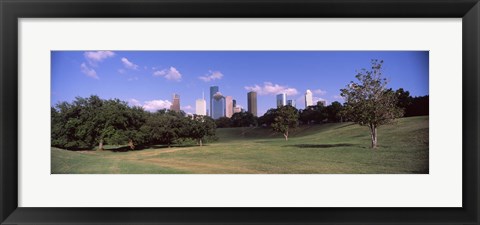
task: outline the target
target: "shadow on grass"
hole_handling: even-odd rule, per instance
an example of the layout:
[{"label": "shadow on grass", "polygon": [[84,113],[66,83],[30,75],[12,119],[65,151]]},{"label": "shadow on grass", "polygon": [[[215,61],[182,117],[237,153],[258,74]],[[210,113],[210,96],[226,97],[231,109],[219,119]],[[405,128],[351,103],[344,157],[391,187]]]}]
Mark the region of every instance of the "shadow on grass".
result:
[{"label": "shadow on grass", "polygon": [[[170,146],[166,145],[151,145],[147,147],[144,148],[152,149],[153,147],[153,149],[162,148],[179,148],[196,147],[200,147],[199,145],[195,144],[175,144]],[[207,144],[203,144],[203,146],[210,146]]]},{"label": "shadow on grass", "polygon": [[[126,146],[121,146],[123,147],[105,149],[106,151],[119,152],[138,151],[146,150],[151,149],[161,149],[176,148],[180,148],[195,147],[199,145],[188,144],[184,144],[186,145],[171,145],[170,147],[167,145],[156,145],[140,146],[136,146],[134,150],[130,149],[130,147]],[[204,147],[209,145],[206,144],[202,145],[204,146]]]},{"label": "shadow on grass", "polygon": [[133,150],[128,146],[122,146],[120,147],[114,148],[104,149],[104,151],[120,152],[122,152],[135,151]]},{"label": "shadow on grass", "polygon": [[346,147],[355,146],[354,144],[342,143],[338,144],[305,144],[287,145],[282,146],[285,147],[289,147],[306,148],[325,148],[342,147]]}]

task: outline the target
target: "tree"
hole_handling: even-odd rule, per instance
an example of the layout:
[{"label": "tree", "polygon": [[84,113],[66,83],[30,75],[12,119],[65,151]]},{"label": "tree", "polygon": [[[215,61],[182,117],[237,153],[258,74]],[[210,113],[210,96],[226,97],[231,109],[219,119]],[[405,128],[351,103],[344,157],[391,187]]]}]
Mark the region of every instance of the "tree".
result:
[{"label": "tree", "polygon": [[120,145],[127,144],[131,150],[135,149],[135,144],[133,143],[139,139],[139,134],[138,132],[140,128],[145,122],[145,115],[143,109],[139,107],[129,107],[127,103],[118,99],[112,99],[108,100],[104,100],[102,105],[93,117],[88,120],[96,124],[97,138],[98,144],[99,142],[98,150],[103,150],[103,144],[106,143],[116,145]]},{"label": "tree", "polygon": [[147,112],[141,107],[135,106],[131,108],[127,107],[127,124],[128,124],[126,132],[126,136],[128,139],[128,145],[131,150],[135,150],[135,145],[144,145],[146,142],[146,134],[142,132],[140,128],[146,123]]},{"label": "tree", "polygon": [[319,102],[315,105],[309,106],[300,112],[299,119],[303,124],[320,123],[322,123],[325,119],[329,118],[327,113],[326,108],[322,103]]},{"label": "tree", "polygon": [[103,101],[97,96],[91,96],[88,98],[82,98],[78,97],[71,103],[63,102],[59,103],[51,110],[52,114],[51,126],[52,130],[52,146],[73,150],[82,149],[91,149],[97,143],[99,130],[98,131],[99,122],[92,119],[98,115],[103,104]]},{"label": "tree", "polygon": [[332,104],[326,107],[327,117],[328,121],[331,122],[342,122],[342,119],[341,112],[343,108],[342,104],[337,101],[333,102],[332,103]]},{"label": "tree", "polygon": [[252,113],[248,112],[236,112],[238,113],[234,113],[231,118],[231,125],[234,127],[244,127],[255,126],[256,124],[256,118]]},{"label": "tree", "polygon": [[395,91],[395,93],[397,96],[397,105],[400,109],[401,108],[405,109],[412,104],[412,98],[410,95],[409,91],[405,91],[403,88],[399,88],[399,89]]},{"label": "tree", "polygon": [[258,124],[264,126],[262,125],[268,126],[272,126],[270,125],[274,122],[275,116],[277,112],[277,108],[271,108],[262,116],[258,118]]},{"label": "tree", "polygon": [[197,140],[199,145],[203,147],[203,139],[208,136],[215,136],[215,121],[211,118],[207,116],[195,115],[192,117],[188,117],[188,119],[190,119],[188,136],[193,139]]},{"label": "tree", "polygon": [[271,125],[274,131],[281,133],[284,135],[286,141],[288,141],[288,137],[289,133],[290,130],[296,128],[298,125],[298,111],[294,107],[287,105],[288,106],[283,106],[279,108],[278,109],[275,116],[274,121]]},{"label": "tree", "polygon": [[345,99],[346,103],[344,109],[348,119],[362,126],[366,126],[370,129],[371,139],[371,148],[377,148],[377,130],[379,126],[393,122],[397,118],[402,116],[402,111],[397,105],[397,96],[394,92],[386,88],[388,81],[382,77],[382,70],[383,60],[372,60],[372,65],[371,70],[362,69],[356,76],[358,83],[352,81],[345,89],[341,89],[341,94]]},{"label": "tree", "polygon": [[185,118],[183,113],[179,113],[172,111],[161,110],[150,114],[145,124],[141,129],[143,133],[148,133],[148,144],[163,144],[169,147],[179,139],[184,134],[185,126]]},{"label": "tree", "polygon": [[405,117],[430,115],[429,114],[429,96],[428,95],[424,96],[411,97],[411,104],[406,107],[405,112]]},{"label": "tree", "polygon": [[221,117],[215,120],[216,126],[216,127],[221,128],[226,128],[231,127],[231,122],[230,118],[226,117]]},{"label": "tree", "polygon": [[70,149],[91,149],[98,143],[98,150],[102,150],[105,143],[114,144],[123,144],[128,143],[131,149],[135,148],[134,142],[138,137],[138,130],[145,122],[143,109],[137,107],[131,108],[124,102],[117,99],[109,100],[102,100],[97,96],[93,95],[87,98],[77,97],[72,103],[62,102],[51,109],[52,117],[52,146]]}]

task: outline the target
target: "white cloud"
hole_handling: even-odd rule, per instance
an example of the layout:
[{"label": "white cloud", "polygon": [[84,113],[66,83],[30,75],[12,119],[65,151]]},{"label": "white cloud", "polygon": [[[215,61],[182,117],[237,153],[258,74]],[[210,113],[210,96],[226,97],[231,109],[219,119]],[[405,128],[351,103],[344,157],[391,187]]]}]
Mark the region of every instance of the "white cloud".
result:
[{"label": "white cloud", "polygon": [[209,71],[209,73],[204,76],[200,76],[199,79],[204,80],[202,81],[208,82],[213,80],[220,79],[224,76],[223,75],[220,71]]},{"label": "white cloud", "polygon": [[315,89],[317,90],[313,90],[313,93],[320,95],[325,95],[327,92],[323,90],[319,89]]},{"label": "white cloud", "polygon": [[264,82],[263,86],[256,85],[252,86],[245,86],[246,91],[253,91],[257,92],[258,95],[274,95],[282,93],[286,93],[289,96],[293,96],[298,94],[298,91],[294,88],[288,88],[290,87],[271,83],[272,82]]},{"label": "white cloud", "polygon": [[129,99],[128,102],[130,105],[135,106],[142,106],[142,104],[137,99],[131,98],[133,99]]},{"label": "white cloud", "polygon": [[123,57],[121,60],[121,61],[123,64],[125,68],[130,69],[137,70],[139,66],[128,60],[127,58]]},{"label": "white cloud", "polygon": [[313,97],[313,103],[315,104],[319,101],[325,101],[328,103],[326,100],[327,99],[325,99],[318,97]]},{"label": "white cloud", "polygon": [[101,62],[105,59],[108,58],[115,56],[115,53],[111,51],[92,51],[90,52],[86,52],[84,53],[84,57],[86,58],[90,65],[95,66],[96,66],[96,63]]},{"label": "white cloud", "polygon": [[80,67],[81,68],[81,72],[88,76],[89,77],[96,79],[100,79],[99,78],[97,75],[96,71],[94,69],[90,68],[84,63],[82,63]]},{"label": "white cloud", "polygon": [[132,98],[127,101],[129,105],[141,107],[147,111],[154,112],[155,112],[158,110],[165,109],[169,109],[172,104],[170,101],[166,100],[157,100],[145,101],[142,105],[142,102],[136,99]]},{"label": "white cloud", "polygon": [[223,97],[224,97],[221,92],[216,92],[213,96],[213,98],[217,100],[222,98]]},{"label": "white cloud", "polygon": [[194,109],[195,108],[190,105],[188,105],[186,106],[181,107],[183,111],[187,113],[188,114],[192,114]]},{"label": "white cloud", "polygon": [[153,73],[153,76],[159,77],[163,77],[168,80],[180,81],[182,77],[181,73],[174,67],[170,67],[169,69],[165,69],[156,71]]},{"label": "white cloud", "polygon": [[169,109],[172,104],[170,101],[166,100],[152,100],[150,101],[145,101],[142,107],[146,110],[152,112],[154,112],[161,109]]}]

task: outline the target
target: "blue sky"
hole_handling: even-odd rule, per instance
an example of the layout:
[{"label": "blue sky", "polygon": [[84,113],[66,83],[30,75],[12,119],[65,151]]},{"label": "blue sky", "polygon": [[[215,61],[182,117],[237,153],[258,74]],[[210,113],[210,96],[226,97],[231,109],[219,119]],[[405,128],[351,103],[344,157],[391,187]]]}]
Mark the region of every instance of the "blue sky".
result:
[{"label": "blue sky", "polygon": [[258,116],[262,115],[270,108],[276,107],[275,94],[283,92],[287,93],[287,99],[296,99],[297,108],[304,108],[303,95],[308,88],[313,92],[314,100],[326,100],[328,105],[334,101],[344,102],[340,97],[340,90],[351,81],[355,81],[356,70],[370,67],[371,59],[384,59],[384,76],[389,79],[389,87],[394,89],[403,88],[415,96],[428,95],[429,57],[428,51],[51,51],[51,102],[52,106],[61,101],[72,101],[76,96],[87,97],[94,94],[106,99],[117,98],[126,101],[131,105],[143,106],[146,110],[153,111],[167,107],[172,103],[172,93],[179,93],[181,100],[181,109],[189,113],[195,113],[195,100],[202,97],[204,91],[208,104],[209,86],[217,85],[224,96],[232,96],[240,106],[247,108],[247,92],[254,90],[258,92]]}]

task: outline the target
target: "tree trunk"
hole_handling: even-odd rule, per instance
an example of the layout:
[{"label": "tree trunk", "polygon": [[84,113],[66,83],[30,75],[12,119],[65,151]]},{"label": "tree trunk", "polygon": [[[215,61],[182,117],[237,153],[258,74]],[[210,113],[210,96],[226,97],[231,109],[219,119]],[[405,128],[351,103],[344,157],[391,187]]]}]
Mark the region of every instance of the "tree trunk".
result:
[{"label": "tree trunk", "polygon": [[287,130],[284,134],[285,140],[288,141],[288,132]]},{"label": "tree trunk", "polygon": [[98,150],[99,151],[103,151],[103,139],[101,139],[99,143]]},{"label": "tree trunk", "polygon": [[377,128],[375,126],[371,126],[371,146],[373,149],[377,148]]},{"label": "tree trunk", "polygon": [[130,139],[128,143],[128,145],[132,151],[133,150],[135,149],[135,145],[133,144],[133,140]]},{"label": "tree trunk", "polygon": [[199,145],[202,146],[203,146],[202,139],[199,139]]}]

